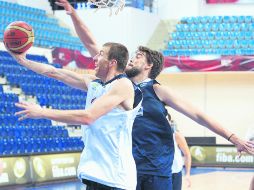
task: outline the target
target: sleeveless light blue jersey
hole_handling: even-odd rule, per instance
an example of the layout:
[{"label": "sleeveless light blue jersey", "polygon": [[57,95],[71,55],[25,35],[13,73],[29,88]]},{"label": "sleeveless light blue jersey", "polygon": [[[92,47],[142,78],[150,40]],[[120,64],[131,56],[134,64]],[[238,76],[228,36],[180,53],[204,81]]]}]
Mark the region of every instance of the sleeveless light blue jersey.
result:
[{"label": "sleeveless light blue jersey", "polygon": [[174,152],[174,145],[172,131],[169,123],[167,119],[167,111],[164,103],[160,101],[155,92],[153,88],[153,84],[158,84],[158,82],[150,79],[143,82],[138,85],[143,93],[143,97],[142,106],[134,122],[133,127],[133,154],[137,167],[137,173],[144,174],[160,176],[171,176],[171,169],[173,160]]},{"label": "sleeveless light blue jersey", "polygon": [[178,173],[182,171],[184,163],[181,150],[180,149],[176,141],[175,132],[173,135],[174,142],[174,146],[175,150],[173,163],[172,166],[172,173]]},{"label": "sleeveless light blue jersey", "polygon": [[[108,113],[102,116],[89,126],[82,126],[83,130],[83,138],[85,146],[80,159],[80,163],[78,169],[78,174],[79,178],[89,180],[112,187],[115,187],[130,190],[134,190],[136,187],[136,166],[132,154],[132,128],[134,120],[138,111],[141,106],[141,99],[140,102],[133,110],[127,111],[119,108],[115,108]],[[118,75],[118,76],[105,84],[98,80],[92,81],[89,86],[87,95],[86,108],[89,108],[96,99],[106,93],[111,87],[115,80],[127,76],[123,75]]]}]

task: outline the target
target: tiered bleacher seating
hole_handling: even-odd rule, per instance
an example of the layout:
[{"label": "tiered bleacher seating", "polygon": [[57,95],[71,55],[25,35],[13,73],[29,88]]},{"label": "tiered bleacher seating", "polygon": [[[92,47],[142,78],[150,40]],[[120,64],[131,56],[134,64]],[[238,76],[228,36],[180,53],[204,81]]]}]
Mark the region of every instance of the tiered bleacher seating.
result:
[{"label": "tiered bleacher seating", "polygon": [[[18,155],[23,154],[46,153],[76,151],[82,150],[83,144],[79,137],[70,137],[67,130],[64,126],[53,126],[50,120],[40,119],[36,120],[28,119],[22,121],[18,121],[18,117],[13,114],[19,110],[14,104],[19,101],[18,95],[4,92],[2,85],[0,85],[0,155]],[[84,109],[86,94],[82,91],[73,89],[59,82],[36,74],[15,63],[14,59],[6,52],[0,50],[0,75],[6,77],[9,85],[20,87],[25,94],[36,97],[39,103],[44,106],[62,109]],[[49,64],[47,60],[44,56],[29,56],[27,58]]]},{"label": "tiered bleacher seating", "polygon": [[171,39],[168,43],[168,48],[165,50],[163,52],[165,56],[182,56],[203,55],[201,54],[210,55],[254,55],[254,17],[250,16],[204,16],[202,17],[190,17],[182,18],[179,24],[176,25],[176,31],[171,34]]},{"label": "tiered bleacher seating", "polygon": [[38,9],[17,4],[18,3],[11,3],[3,1],[0,1],[0,20],[1,24],[0,29],[0,38],[3,39],[3,33],[5,29],[11,22],[18,21],[25,21],[33,27],[35,34],[35,41],[34,45],[37,46],[50,48],[53,47],[58,47],[82,51],[84,48],[79,38],[72,36],[69,29],[60,26],[55,18],[51,18],[47,16],[45,10]]}]

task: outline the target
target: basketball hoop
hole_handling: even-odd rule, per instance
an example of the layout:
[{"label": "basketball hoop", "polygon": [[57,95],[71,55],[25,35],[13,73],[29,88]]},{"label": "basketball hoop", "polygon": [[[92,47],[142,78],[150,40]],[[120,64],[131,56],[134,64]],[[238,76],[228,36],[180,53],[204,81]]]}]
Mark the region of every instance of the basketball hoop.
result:
[{"label": "basketball hoop", "polygon": [[101,8],[110,8],[110,17],[112,14],[112,8],[117,8],[115,12],[116,16],[119,12],[120,11],[122,11],[125,5],[125,0],[89,0],[89,2],[98,7],[96,10],[96,11],[100,9]]}]

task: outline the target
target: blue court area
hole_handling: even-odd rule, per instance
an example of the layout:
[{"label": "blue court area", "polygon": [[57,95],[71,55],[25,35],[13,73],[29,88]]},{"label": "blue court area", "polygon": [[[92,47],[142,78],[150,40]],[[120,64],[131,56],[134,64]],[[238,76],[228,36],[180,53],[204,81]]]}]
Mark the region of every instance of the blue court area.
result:
[{"label": "blue court area", "polygon": [[60,183],[52,184],[36,187],[32,187],[24,188],[24,190],[36,190],[34,189],[43,190],[77,190],[75,189],[80,190],[86,190],[85,185],[84,185],[79,181],[74,181],[70,182],[64,182]]},{"label": "blue court area", "polygon": [[252,169],[245,169],[239,168],[241,169],[233,168],[192,168],[191,171],[191,175],[201,174],[215,172],[250,172],[254,173],[254,169],[250,170]]},{"label": "blue court area", "polygon": [[6,187],[0,188],[2,190],[86,190],[85,185],[83,185],[80,181],[76,180],[72,181],[64,182],[62,182],[50,184],[39,185],[33,186],[13,187]]},{"label": "blue court area", "polygon": [[[72,181],[64,182],[60,182],[51,184],[47,184],[32,186],[12,187],[14,186],[0,188],[2,190],[86,190],[85,185],[83,185],[80,181],[76,180]],[[192,168],[191,171],[191,175],[193,176],[201,174],[204,174],[216,172],[230,172],[228,173],[235,172],[240,173],[245,172],[254,174],[254,169],[245,169],[229,168],[223,169],[225,168]]]}]

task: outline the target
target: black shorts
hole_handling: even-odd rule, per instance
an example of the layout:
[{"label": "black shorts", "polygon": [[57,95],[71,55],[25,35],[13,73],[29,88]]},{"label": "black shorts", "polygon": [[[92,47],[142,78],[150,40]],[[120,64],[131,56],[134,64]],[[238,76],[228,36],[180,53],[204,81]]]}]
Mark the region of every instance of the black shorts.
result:
[{"label": "black shorts", "polygon": [[137,177],[137,185],[136,190],[172,190],[172,179],[171,175],[170,177],[157,176],[146,174],[138,174]]},{"label": "black shorts", "polygon": [[123,189],[122,189],[114,187],[110,187],[99,183],[84,179],[82,179],[82,183],[86,185],[87,186],[86,190],[125,190]]},{"label": "black shorts", "polygon": [[178,172],[180,173],[174,173],[172,174],[172,178],[173,190],[181,190],[182,188],[182,172]]}]

